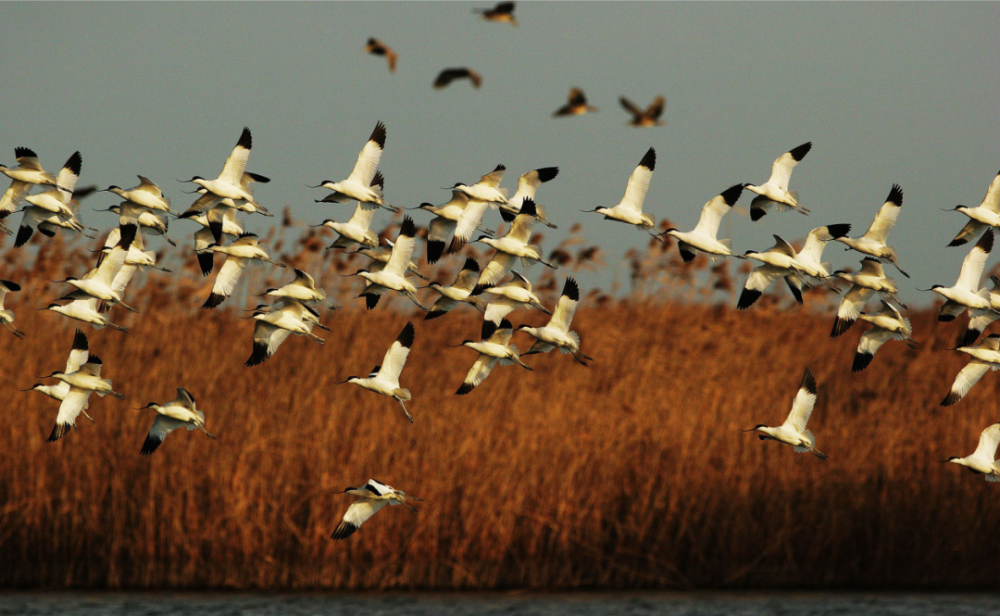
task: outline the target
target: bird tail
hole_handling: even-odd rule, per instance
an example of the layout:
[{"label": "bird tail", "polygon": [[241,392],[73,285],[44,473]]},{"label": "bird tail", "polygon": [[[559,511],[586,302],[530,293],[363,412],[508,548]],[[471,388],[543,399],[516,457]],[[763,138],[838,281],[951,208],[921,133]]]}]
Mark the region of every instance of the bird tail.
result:
[{"label": "bird tail", "polygon": [[410,401],[412,398],[411,393],[408,389],[402,388],[398,388],[393,391],[393,396],[401,400],[406,401]]}]

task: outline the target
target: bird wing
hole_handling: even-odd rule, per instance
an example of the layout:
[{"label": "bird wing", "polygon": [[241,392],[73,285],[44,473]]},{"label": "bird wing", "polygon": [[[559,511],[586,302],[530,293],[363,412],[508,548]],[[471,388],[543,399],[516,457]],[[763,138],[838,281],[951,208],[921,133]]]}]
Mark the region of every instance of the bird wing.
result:
[{"label": "bird wing", "polygon": [[61,403],[57,414],[56,423],[50,441],[55,440],[66,434],[70,427],[75,426],[75,421],[80,414],[87,406],[91,391],[70,386],[69,391]]},{"label": "bird wing", "polygon": [[800,432],[804,432],[808,421],[813,410],[816,400],[817,387],[814,377],[807,367],[804,373],[803,378],[794,400],[793,405],[785,424],[793,427]]},{"label": "bird wing", "polygon": [[486,342],[493,343],[507,347],[513,334],[513,327],[511,323],[503,319],[486,340]]},{"label": "bird wing", "polygon": [[628,207],[640,213],[641,213],[644,200],[649,188],[655,166],[655,150],[651,147],[645,155],[640,163],[634,170],[630,176],[623,199],[619,205],[624,207]]},{"label": "bird wing", "polygon": [[985,196],[981,206],[990,210],[996,213],[1000,213],[1000,172],[993,179]]},{"label": "bird wing", "polygon": [[138,175],[140,183],[135,190],[143,190],[162,198],[162,191],[156,184],[144,176]]},{"label": "bird wing", "polygon": [[962,228],[955,237],[949,244],[949,246],[956,246],[964,244],[990,226],[983,223],[979,222],[971,218]]},{"label": "bird wing", "polygon": [[251,358],[248,362],[248,365],[257,365],[273,355],[280,346],[288,337],[292,335],[291,331],[273,325],[265,321],[257,320],[255,324],[253,341],[254,347]]},{"label": "bird wing", "polygon": [[528,279],[517,271],[512,269],[512,273],[515,278],[509,282],[509,285],[522,288],[528,291],[532,291],[532,285]]},{"label": "bird wing", "polygon": [[352,504],[348,509],[333,534],[334,539],[344,539],[354,533],[366,521],[370,518],[387,504],[388,500],[360,499]]},{"label": "bird wing", "polygon": [[794,259],[796,258],[797,254],[794,248],[789,243],[779,236],[775,234],[772,235],[777,243],[766,252],[782,254]]},{"label": "bird wing", "polygon": [[108,287],[112,286],[115,277],[122,268],[128,254],[128,250],[116,245],[105,257],[97,269],[95,277],[105,283]]},{"label": "bird wing", "polygon": [[385,267],[386,272],[394,273],[399,276],[404,276],[411,261],[416,245],[416,238],[408,235],[400,235],[397,239],[392,249],[391,255]]},{"label": "bird wing", "polygon": [[502,180],[506,167],[503,165],[498,165],[493,171],[481,177],[481,178],[477,184],[480,184],[488,187],[497,188]]},{"label": "bird wing", "polygon": [[517,257],[501,251],[495,251],[494,255],[486,267],[481,273],[479,277],[478,285],[486,287],[493,286],[500,282],[507,274],[516,261]]},{"label": "bird wing", "polygon": [[515,309],[521,304],[505,296],[495,296],[487,305],[484,315],[484,320],[498,324]]},{"label": "bird wing", "polygon": [[874,327],[863,333],[857,349],[857,353],[873,356],[884,343],[894,338],[895,334],[879,327]]},{"label": "bird wing", "polygon": [[177,387],[177,398],[174,403],[179,404],[192,411],[195,411],[195,401],[193,396],[185,388]]},{"label": "bird wing", "polygon": [[548,324],[548,326],[556,328],[564,332],[568,332],[578,304],[579,292],[576,282],[570,277],[563,292],[558,301]]},{"label": "bird wing", "polygon": [[27,148],[15,148],[15,154],[19,167],[28,170],[43,172],[43,170],[39,162],[35,152]]},{"label": "bird wing", "polygon": [[294,268],[295,278],[290,284],[296,284],[311,289],[315,289],[315,282],[312,276],[306,272],[298,268]]},{"label": "bird wing", "polygon": [[861,274],[881,278],[885,277],[882,264],[878,261],[869,257],[867,257],[862,260],[861,267]]},{"label": "bird wing", "polygon": [[731,205],[727,204],[722,195],[718,195],[706,203],[703,207],[699,221],[693,232],[707,234],[709,237],[716,238],[722,219],[731,209]]},{"label": "bird wing", "polygon": [[8,188],[0,199],[0,219],[14,212],[28,193],[30,189],[30,184],[16,180],[13,180]]},{"label": "bird wing", "polygon": [[586,105],[587,101],[584,93],[581,88],[573,87],[570,91],[567,99],[568,105],[573,106]]},{"label": "bird wing", "polygon": [[875,292],[870,289],[856,285],[853,285],[844,296],[838,308],[837,318],[843,320],[849,321],[853,323],[859,316],[865,305]]},{"label": "bird wing", "polygon": [[987,260],[992,249],[994,233],[990,230],[983,235],[963,261],[962,267],[956,285],[974,293],[978,291],[982,274]]},{"label": "bird wing", "polygon": [[193,212],[202,213],[207,211],[217,206],[223,199],[210,192],[206,192],[197,199],[188,209],[184,214],[193,213]]},{"label": "bird wing", "polygon": [[461,242],[466,243],[470,241],[473,234],[478,228],[485,212],[489,206],[490,203],[476,200],[470,200],[461,215],[455,230],[455,238]]},{"label": "bird wing", "polygon": [[70,374],[77,371],[80,367],[86,363],[89,357],[89,346],[87,337],[81,330],[77,329],[75,333],[72,348],[69,354],[65,369],[65,374]]},{"label": "bird wing", "polygon": [[247,263],[247,259],[227,255],[226,261],[220,269],[215,283],[212,290],[212,294],[224,297],[229,297],[232,293]]},{"label": "bird wing", "polygon": [[530,213],[519,213],[515,218],[511,226],[506,235],[509,239],[527,244],[530,239],[531,233],[537,220],[537,215]]},{"label": "bird wing", "polygon": [[488,377],[491,371],[499,361],[499,358],[481,354],[480,353],[464,380],[463,384],[458,391],[459,394],[467,393],[480,384]]},{"label": "bird wing", "polygon": [[69,202],[78,180],[81,166],[81,157],[78,150],[69,158],[57,176],[57,185],[58,189],[57,193],[63,201],[65,203]]},{"label": "bird wing", "polygon": [[149,455],[153,453],[165,439],[169,433],[176,429],[187,425],[187,422],[158,413],[153,422],[141,449],[141,455]]},{"label": "bird wing", "polygon": [[619,101],[620,103],[627,111],[635,116],[642,116],[644,112],[633,102],[624,96],[620,96]]},{"label": "bird wing", "polygon": [[475,268],[467,266],[462,269],[457,276],[451,288],[466,291],[472,291],[477,284],[480,270],[476,264]]},{"label": "bird wing", "polygon": [[379,208],[373,208],[369,209],[364,207],[362,203],[358,202],[354,212],[348,222],[348,224],[357,226],[365,230],[369,230],[375,211]]},{"label": "bird wing", "polygon": [[651,119],[657,119],[662,113],[665,107],[666,101],[664,97],[661,95],[655,98],[645,112],[645,115]]},{"label": "bird wing", "polygon": [[218,179],[228,181],[237,186],[241,183],[243,174],[245,170],[252,147],[252,137],[249,128],[245,127],[237,144],[227,159],[220,175]]},{"label": "bird wing", "polygon": [[364,146],[359,155],[354,168],[348,180],[357,182],[364,186],[370,186],[379,165],[386,138],[386,128],[382,122],[378,122],[369,139]]},{"label": "bird wing", "polygon": [[455,231],[458,223],[454,221],[438,216],[435,216],[428,225],[428,242],[437,242],[446,243]]},{"label": "bird wing", "polygon": [[413,342],[414,330],[411,323],[407,323],[395,341],[394,341],[385,355],[378,374],[379,379],[383,377],[392,383],[398,385],[400,376],[410,351]]},{"label": "bird wing", "polygon": [[865,238],[885,244],[889,234],[897,222],[900,213],[902,202],[902,193],[901,189],[898,185],[894,185],[887,200],[883,204],[879,210],[873,222],[864,236]]},{"label": "bird wing", "polygon": [[811,142],[799,146],[777,158],[772,165],[772,173],[768,183],[783,190],[787,190],[792,171],[811,148]]},{"label": "bird wing", "polygon": [[974,456],[988,458],[991,460],[995,459],[998,446],[1000,443],[1000,423],[995,423],[984,430],[981,434],[978,446],[973,455]]},{"label": "bird wing", "polygon": [[958,373],[949,393],[942,405],[949,406],[956,403],[962,399],[968,392],[992,367],[990,363],[981,361],[977,359],[973,359]]},{"label": "bird wing", "polygon": [[782,277],[788,274],[788,270],[768,264],[764,264],[753,269],[744,286],[745,289],[761,293],[777,280]]}]

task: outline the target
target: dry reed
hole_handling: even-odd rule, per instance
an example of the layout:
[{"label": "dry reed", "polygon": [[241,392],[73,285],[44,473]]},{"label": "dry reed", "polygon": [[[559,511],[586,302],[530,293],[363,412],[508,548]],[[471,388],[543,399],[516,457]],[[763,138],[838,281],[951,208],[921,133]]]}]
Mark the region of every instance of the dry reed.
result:
[{"label": "dry reed", "polygon": [[[93,258],[54,239],[37,249],[21,297],[10,296],[26,340],[0,335],[0,435],[0,587],[309,589],[692,588],[995,588],[995,548],[989,537],[1000,522],[999,490],[957,467],[936,461],[972,452],[981,429],[998,419],[996,378],[988,376],[955,408],[937,406],[965,359],[942,349],[953,345],[958,326],[937,324],[931,311],[912,315],[919,350],[888,343],[861,375],[849,371],[861,324],[836,341],[829,338],[828,297],[802,309],[767,300],[747,311],[679,303],[710,281],[717,298],[734,292],[728,269],[681,265],[658,245],[631,255],[633,297],[622,301],[591,294],[573,322],[594,362],[590,370],[557,353],[526,358],[535,371],[499,367],[482,386],[464,398],[453,395],[475,357],[471,350],[445,347],[477,334],[481,317],[466,308],[427,323],[403,299],[369,313],[355,309],[325,314],[326,346],[293,336],[266,364],[247,370],[253,326],[230,310],[198,310],[208,286],[191,268],[172,278],[150,273],[144,288],[129,291],[139,316],[113,312],[132,332],[84,329],[125,402],[92,396],[90,412],[99,423],[78,420],[79,432],[46,444],[58,404],[36,392],[17,393],[63,365],[75,324],[53,313],[32,311],[57,295],[44,281]],[[414,392],[412,427],[393,401],[336,381],[374,366],[407,319],[417,323],[416,343],[401,381]],[[827,463],[738,430],[783,421],[805,365],[815,373],[821,391],[811,425]],[[327,492],[362,483],[371,476],[426,500],[415,514],[401,508],[386,509],[344,543],[328,539],[351,499]],[[137,455],[154,414],[134,408],[173,398],[176,385],[193,391],[217,441],[186,431],[173,434],[151,458]],[[284,260],[324,272],[323,282],[356,307],[357,280],[336,278],[361,264],[323,250],[324,234],[289,241],[282,230],[271,241],[291,246]],[[599,251],[569,240],[564,268],[573,271],[599,259]],[[657,292],[665,271],[676,278],[666,302]],[[551,298],[566,271],[540,282]],[[544,314],[514,314],[515,322],[542,323]],[[268,281],[257,272],[248,287],[258,293]],[[7,249],[3,272],[20,267]]]}]

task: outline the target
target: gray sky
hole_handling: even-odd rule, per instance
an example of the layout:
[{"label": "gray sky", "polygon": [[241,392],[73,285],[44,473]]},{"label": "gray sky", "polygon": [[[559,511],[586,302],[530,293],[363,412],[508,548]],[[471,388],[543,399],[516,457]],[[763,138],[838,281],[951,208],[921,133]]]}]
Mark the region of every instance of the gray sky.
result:
[{"label": "gray sky", "polygon": [[[388,202],[404,206],[448,200],[441,186],[473,181],[501,162],[509,168],[503,185],[513,187],[519,173],[542,166],[560,166],[561,174],[538,193],[560,231],[546,231],[545,249],[552,248],[572,222],[583,222],[586,238],[604,247],[609,268],[583,277],[583,283],[608,285],[624,250],[646,243],[646,235],[579,209],[618,203],[630,172],[651,145],[659,155],[645,210],[690,229],[706,201],[735,182],[765,182],[775,157],[810,139],[815,146],[791,178],[811,216],[773,212],[758,223],[737,216],[730,222],[735,251],[768,248],[772,232],[794,240],[819,225],[849,221],[862,234],[895,181],[905,189],[904,209],[891,239],[913,281],[902,282],[904,302],[927,302],[913,287],[953,283],[968,248],[945,248],[967,218],[937,208],[978,204],[1000,166],[1000,82],[997,71],[1000,12],[995,3],[691,3],[517,3],[518,28],[482,21],[471,10],[491,3],[103,3],[0,3],[0,48],[6,76],[0,125],[0,161],[13,165],[13,147],[31,146],[53,172],[78,148],[84,157],[81,184],[132,186],[138,173],[157,181],[180,208],[189,203],[174,179],[217,174],[245,124],[255,136],[249,168],[274,180],[257,191],[261,202],[274,210],[290,203],[297,218],[312,222],[349,217],[349,207],[313,204],[324,192],[304,185],[345,178],[377,120],[386,122],[389,134],[382,162]],[[622,93],[645,107],[659,92],[667,96],[666,128],[633,129],[616,100]],[[598,114],[556,120],[550,117],[573,85],[584,89]],[[439,92],[430,86],[439,69],[467,65],[483,74],[482,90],[461,82]],[[390,75],[384,60],[361,52],[367,36],[377,36],[400,53],[398,71]],[[837,266],[857,266],[858,257],[832,245],[825,256]],[[86,207],[105,207],[115,200],[108,194],[90,199]],[[179,222],[171,232],[179,240],[196,228]],[[260,232],[268,222],[254,216],[248,226]],[[97,215],[85,214],[90,224],[111,225]],[[417,224],[426,224],[429,214],[416,212]]]}]

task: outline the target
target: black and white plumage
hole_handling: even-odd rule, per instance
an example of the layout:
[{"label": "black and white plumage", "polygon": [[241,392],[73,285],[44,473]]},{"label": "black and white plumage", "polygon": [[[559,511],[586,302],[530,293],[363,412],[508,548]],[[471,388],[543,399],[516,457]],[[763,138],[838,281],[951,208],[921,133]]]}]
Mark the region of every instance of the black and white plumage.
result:
[{"label": "black and white plumage", "polygon": [[[101,378],[101,370],[104,362],[96,355],[88,354],[85,362],[72,372],[54,372],[46,378],[56,378],[68,385],[69,389],[61,403],[57,416],[56,423],[47,442],[53,442],[65,436],[71,429],[75,428],[75,420],[88,406],[89,396],[95,392],[102,397],[109,394],[119,399],[124,399],[124,395],[113,390],[112,380]],[[82,354],[75,359],[82,358]],[[68,362],[67,368],[71,367]]]},{"label": "black and white plumage", "polygon": [[337,203],[352,200],[383,207],[396,211],[397,208],[385,204],[383,200],[383,182],[375,182],[377,172],[385,146],[387,133],[385,124],[379,121],[359,154],[354,167],[348,178],[339,182],[329,180],[323,181],[319,186],[333,192],[322,200]]},{"label": "black and white plumage", "polygon": [[4,280],[0,280],[0,323],[14,335],[18,339],[22,339],[25,333],[14,326],[15,316],[13,311],[4,307],[4,301],[8,293],[13,292],[18,292],[22,289],[20,285],[12,281]]},{"label": "black and white plumage", "polygon": [[207,192],[204,196],[206,203],[202,204],[203,211],[212,207],[217,203],[214,198],[208,197],[208,192],[220,199],[241,200],[256,205],[253,194],[244,183],[244,175],[252,148],[252,135],[249,128],[244,127],[237,144],[229,155],[219,176],[213,180],[207,180],[199,176],[195,176],[189,181],[197,184],[204,188]]},{"label": "black and white plumage", "polygon": [[331,537],[336,540],[343,540],[350,536],[360,528],[362,524],[370,518],[387,504],[393,506],[402,504],[411,510],[415,509],[406,503],[407,498],[417,501],[422,500],[414,497],[407,497],[405,493],[373,479],[369,479],[365,485],[357,488],[349,487],[340,493],[360,497],[347,510]]},{"label": "black and white plumage", "polygon": [[463,341],[462,346],[470,348],[478,352],[477,358],[463,382],[455,393],[458,395],[464,395],[469,393],[486,379],[497,364],[504,365],[515,364],[529,370],[533,369],[521,361],[517,347],[509,342],[514,330],[512,324],[504,318],[498,325],[484,320],[481,343],[469,340]]},{"label": "black and white plumage", "polygon": [[475,259],[468,257],[462,269],[451,286],[445,286],[432,282],[429,287],[442,295],[431,307],[424,320],[429,320],[438,318],[446,314],[461,303],[466,303],[473,306],[481,312],[485,310],[486,301],[482,298],[470,295],[476,285],[480,271],[480,267]]},{"label": "black and white plumage", "polygon": [[790,150],[775,160],[772,166],[771,176],[767,182],[759,186],[747,183],[744,188],[758,194],[751,202],[750,211],[751,220],[756,221],[763,217],[773,205],[777,205],[779,211],[796,210],[803,214],[808,214],[809,210],[799,204],[797,192],[787,190],[792,171],[811,149],[813,143],[807,142]]},{"label": "black and white plumage", "polygon": [[265,241],[259,241],[257,235],[252,233],[245,233],[229,244],[222,246],[213,243],[206,248],[211,251],[224,254],[228,257],[219,272],[210,295],[202,307],[208,309],[214,308],[222,303],[231,295],[247,264],[261,265],[268,263],[285,269],[285,264],[272,261],[269,255],[259,246]]},{"label": "black and white plumage", "polygon": [[890,263],[895,266],[898,271],[908,278],[908,274],[900,268],[896,251],[887,244],[888,237],[897,222],[903,203],[903,192],[899,184],[894,184],[866,233],[860,238],[841,237],[836,240],[859,252],[870,256],[884,263]]},{"label": "black and white plumage", "polygon": [[957,375],[948,393],[942,401],[940,406],[951,406],[963,399],[969,391],[987,372],[1000,370],[1000,334],[991,334],[975,345],[960,347],[954,350],[968,354],[973,358],[968,363]]},{"label": "black and white plumage", "polygon": [[972,455],[961,457],[950,457],[945,462],[955,463],[965,467],[975,474],[982,474],[987,482],[994,483],[1000,482],[1000,464],[996,460],[997,449],[1000,444],[1000,423],[994,423],[988,427],[981,433],[977,448]]},{"label": "black and white plumage", "polygon": [[776,427],[769,427],[764,424],[759,424],[746,432],[757,431],[760,440],[774,440],[792,446],[796,453],[810,452],[822,460],[828,459],[827,455],[817,450],[815,438],[812,432],[805,427],[814,409],[817,397],[817,387],[816,382],[810,370],[806,368],[799,388],[794,399],[791,411],[783,424]]},{"label": "black and white plumage", "polygon": [[891,304],[882,299],[882,309],[873,314],[861,314],[860,318],[872,324],[872,328],[863,333],[853,361],[852,372],[860,372],[867,368],[879,348],[885,343],[891,340],[901,340],[906,342],[911,348],[917,346],[912,337],[912,327],[910,321],[906,318]]},{"label": "black and white plumage", "polygon": [[869,299],[877,293],[883,297],[905,307],[896,296],[898,290],[895,280],[884,275],[884,269],[881,263],[873,258],[867,257],[862,260],[862,269],[857,273],[851,274],[845,270],[836,270],[832,276],[845,280],[852,285],[844,295],[838,308],[837,315],[831,333],[831,337],[838,337],[848,330],[858,318]]},{"label": "black and white plumage", "polygon": [[580,352],[580,336],[570,328],[575,311],[580,299],[579,285],[572,277],[566,279],[562,293],[546,326],[535,328],[525,325],[518,326],[518,331],[523,331],[536,339],[533,345],[523,355],[546,353],[558,347],[562,353],[571,353],[577,362],[585,366],[594,359]]},{"label": "black and white plumage", "polygon": [[699,221],[695,228],[689,232],[682,232],[675,228],[669,228],[662,234],[674,237],[678,242],[678,249],[684,262],[691,262],[696,256],[695,250],[703,251],[715,258],[732,255],[730,239],[717,239],[718,232],[722,219],[732,208],[738,200],[743,190],[743,184],[737,184],[727,189],[712,199],[703,206]]},{"label": "black and white plumage", "polygon": [[665,108],[667,100],[661,95],[656,97],[649,107],[644,110],[624,96],[619,97],[619,101],[623,108],[632,115],[629,125],[636,127],[647,127],[662,126],[667,123],[663,120],[659,119]]},{"label": "black and white plumage", "polygon": [[526,199],[523,203],[519,213],[505,235],[499,239],[482,236],[476,240],[495,249],[493,256],[481,273],[473,294],[478,296],[485,288],[498,284],[506,275],[519,258],[524,266],[537,262],[556,270],[556,266],[544,260],[540,246],[529,244],[536,219],[534,200]]},{"label": "black and white plumage", "polygon": [[650,214],[643,212],[643,205],[655,169],[656,157],[655,149],[650,147],[631,174],[623,197],[619,203],[612,207],[598,207],[591,211],[601,214],[608,220],[614,220],[635,226],[647,232],[655,226],[655,218]]},{"label": "black and white plumage", "polygon": [[423,203],[417,207],[435,215],[428,226],[427,239],[427,261],[431,264],[436,263],[446,251],[455,252],[472,239],[474,233],[479,231],[491,236],[493,232],[481,226],[483,216],[490,204],[485,201],[471,200],[467,194],[460,190],[452,189],[452,199],[440,206],[435,206],[429,203]]},{"label": "black and white plumage", "polygon": [[761,261],[763,264],[753,269],[748,277],[738,302],[737,308],[742,311],[754,304],[771,284],[777,280],[783,278],[797,303],[803,304],[802,289],[810,287],[796,269],[796,250],[778,235],[774,235],[776,242],[775,246],[763,252],[747,251],[744,256]]},{"label": "black and white plumage", "polygon": [[[89,343],[87,337],[81,330],[76,329],[72,345],[66,364],[64,374],[71,374],[78,371],[80,367],[87,363],[89,358]],[[37,384],[25,391],[38,391],[49,397],[62,402],[70,392],[71,386],[66,382],[61,380],[55,385]],[[89,407],[85,404],[81,411],[89,420],[94,421],[85,411]]]},{"label": "black and white plumage", "polygon": [[956,246],[965,244],[988,228],[1000,228],[1000,172],[994,177],[983,200],[977,207],[973,208],[963,205],[956,206],[953,210],[961,212],[971,219],[947,246]]},{"label": "black and white plumage", "polygon": [[363,278],[369,283],[359,297],[365,297],[370,310],[378,300],[371,301],[366,298],[379,296],[390,290],[394,291],[409,298],[413,303],[423,310],[430,310],[417,300],[417,287],[407,279],[416,245],[416,227],[411,217],[405,216],[395,243],[392,247],[391,254],[382,268],[372,267],[358,271],[354,274]]},{"label": "black and white plumage", "polygon": [[436,78],[433,84],[434,88],[439,89],[445,88],[454,81],[460,79],[468,79],[476,89],[480,88],[482,82],[482,78],[480,74],[466,67],[456,67],[454,68],[448,68],[441,71]]},{"label": "black and white plumage", "polygon": [[547,220],[545,209],[536,201],[536,192],[540,185],[548,182],[558,176],[559,167],[546,167],[528,171],[520,176],[518,182],[518,188],[514,195],[508,198],[506,204],[500,204],[499,208],[502,219],[509,223],[514,220],[525,200],[531,200],[535,202],[536,217],[538,221],[553,229],[558,227]]},{"label": "black and white plumage", "polygon": [[381,365],[372,370],[368,377],[351,376],[338,384],[352,383],[379,394],[391,397],[401,405],[403,411],[411,424],[414,420],[404,404],[412,399],[411,392],[407,389],[400,387],[399,379],[413,344],[415,336],[415,331],[412,322],[407,322],[385,355]]},{"label": "black and white plumage", "polygon": [[541,302],[539,298],[533,292],[533,287],[529,280],[517,271],[512,271],[514,278],[505,284],[484,289],[484,293],[490,297],[484,315],[484,320],[492,323],[498,324],[515,309],[524,306],[532,307],[552,316],[552,313]]},{"label": "black and white plumage", "polygon": [[205,429],[205,416],[203,412],[197,409],[194,397],[185,388],[177,387],[177,397],[173,401],[160,405],[153,402],[142,408],[156,410],[158,414],[154,420],[140,451],[140,455],[150,455],[158,448],[170,432],[178,428],[185,427],[190,431],[198,429],[205,433],[209,438],[216,438]]},{"label": "black and white plumage", "polygon": [[933,285],[929,290],[939,294],[947,300],[939,312],[939,321],[951,321],[968,308],[977,310],[980,314],[993,311],[988,289],[980,286],[981,278],[987,261],[994,245],[994,233],[992,229],[988,229],[965,257],[956,283],[950,287],[938,284]]},{"label": "black and white plumage", "polygon": [[252,354],[244,364],[248,367],[253,367],[262,363],[271,357],[282,343],[292,334],[306,337],[320,344],[325,344],[324,339],[312,334],[313,327],[319,327],[329,332],[329,329],[320,323],[319,314],[301,301],[284,296],[280,301],[276,302],[271,306],[258,306],[251,316],[255,321]]}]

